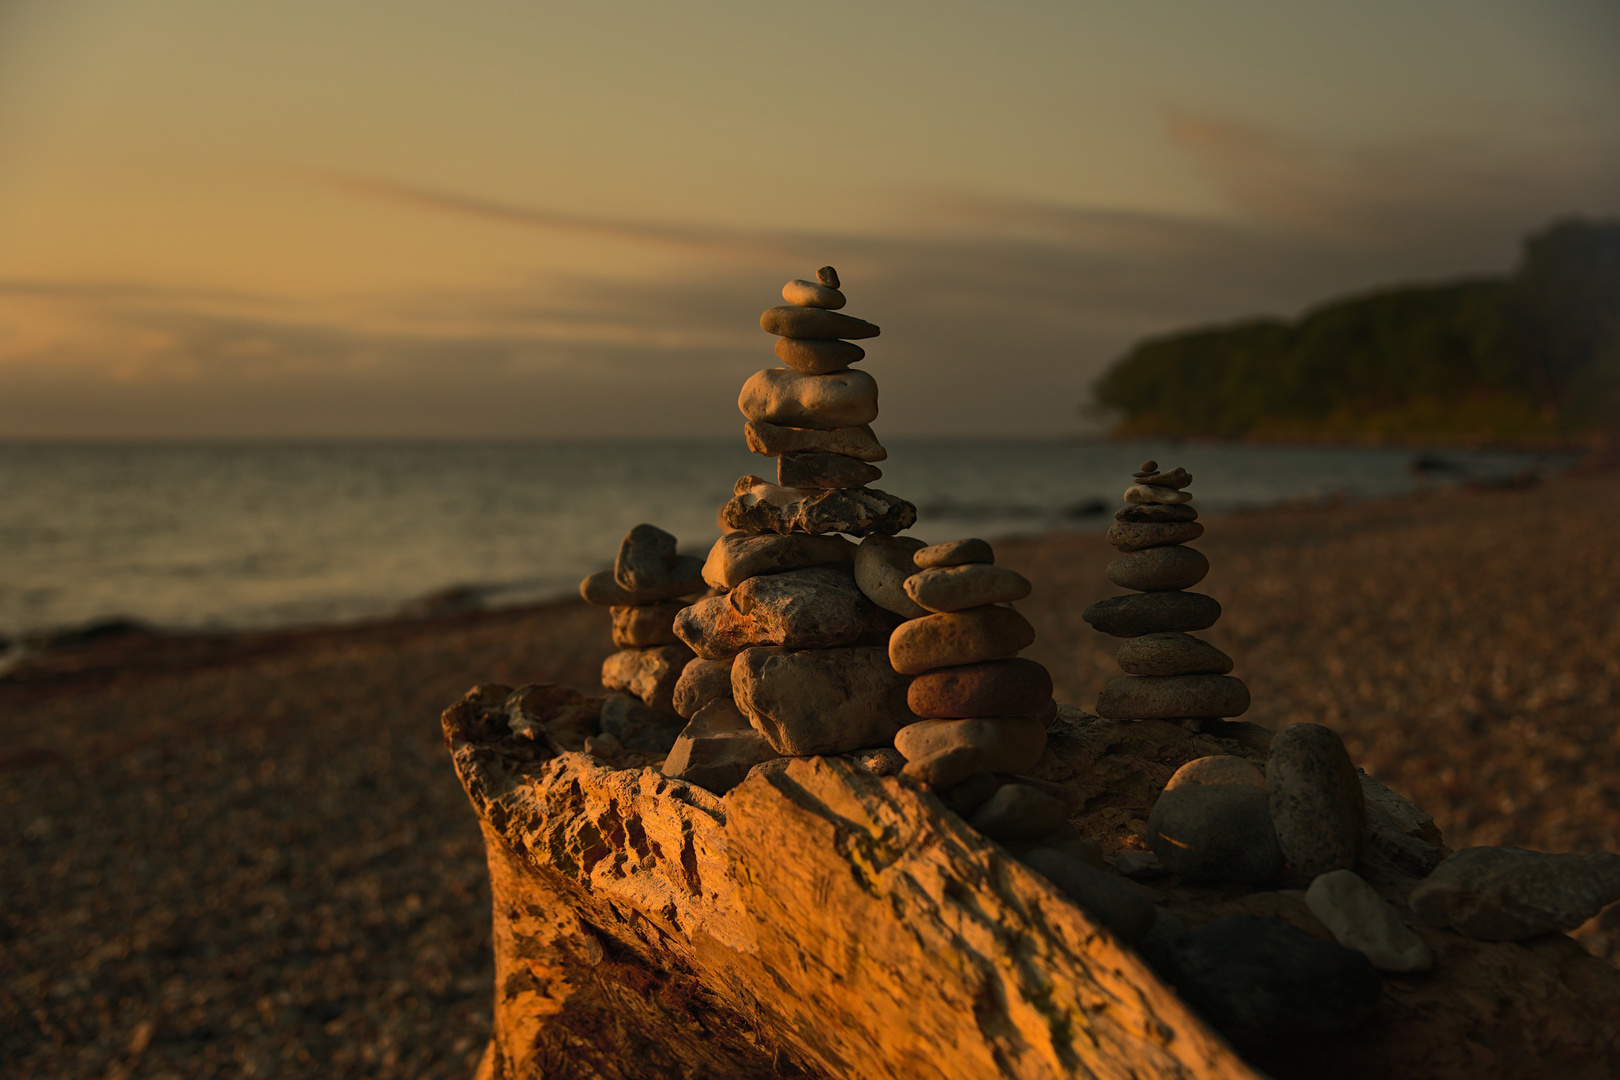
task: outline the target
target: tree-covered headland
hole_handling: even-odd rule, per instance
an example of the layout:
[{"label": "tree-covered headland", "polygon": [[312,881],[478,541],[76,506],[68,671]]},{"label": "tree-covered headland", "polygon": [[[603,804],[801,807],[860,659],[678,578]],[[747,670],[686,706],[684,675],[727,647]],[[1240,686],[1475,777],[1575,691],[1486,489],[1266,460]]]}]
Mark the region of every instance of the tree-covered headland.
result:
[{"label": "tree-covered headland", "polygon": [[1322,304],[1294,321],[1262,318],[1142,340],[1094,383],[1095,406],[1120,418],[1115,434],[1266,439],[1511,440],[1537,441],[1620,432],[1620,222],[1567,219],[1528,237],[1515,272],[1506,277],[1394,287]]}]

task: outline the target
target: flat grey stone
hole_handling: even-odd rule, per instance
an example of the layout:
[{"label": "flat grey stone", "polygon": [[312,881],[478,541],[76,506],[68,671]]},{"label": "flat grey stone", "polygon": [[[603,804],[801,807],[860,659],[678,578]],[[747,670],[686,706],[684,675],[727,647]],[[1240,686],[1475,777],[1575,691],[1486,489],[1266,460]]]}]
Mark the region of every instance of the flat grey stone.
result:
[{"label": "flat grey stone", "polygon": [[767,309],[760,317],[761,329],[781,337],[859,340],[878,336],[881,331],[877,325],[863,320],[824,309],[787,305]]},{"label": "flat grey stone", "polygon": [[1131,504],[1115,511],[1116,522],[1137,523],[1167,523],[1196,521],[1199,512],[1189,504],[1166,505],[1162,504]]},{"label": "flat grey stone", "polygon": [[1490,941],[1521,940],[1547,932],[1574,929],[1620,898],[1620,853],[1551,854],[1510,847],[1476,847],[1460,850],[1443,861],[1410,895],[1410,909],[1426,924],[1448,926],[1466,937]]},{"label": "flat grey stone", "polygon": [[1107,532],[1107,541],[1118,550],[1129,552],[1157,546],[1186,543],[1198,539],[1204,532],[1203,526],[1195,521],[1173,522],[1147,522],[1117,521]]},{"label": "flat grey stone", "polygon": [[1082,617],[1098,631],[1118,637],[1129,637],[1168,632],[1186,632],[1208,628],[1218,621],[1221,611],[1219,603],[1205,594],[1176,591],[1169,592],[1129,594],[1096,602],[1085,609]]},{"label": "flat grey stone", "polygon": [[1181,490],[1139,483],[1126,488],[1124,498],[1128,503],[1141,504],[1170,505],[1186,503],[1192,499],[1192,493]]},{"label": "flat grey stone", "polygon": [[1279,845],[1289,866],[1298,875],[1313,877],[1333,870],[1354,868],[1365,845],[1366,809],[1360,778],[1339,736],[1329,728],[1314,724],[1298,724],[1281,729],[1273,736],[1266,772],[1269,809]]},{"label": "flat grey stone", "polygon": [[1233,661],[1225,653],[1204,641],[1185,633],[1163,631],[1127,639],[1116,654],[1116,661],[1121,669],[1132,675],[1153,676],[1204,674],[1227,674],[1233,669]]},{"label": "flat grey stone", "polygon": [[1225,675],[1198,674],[1166,676],[1123,676],[1111,680],[1099,694],[1096,710],[1098,716],[1113,719],[1170,719],[1217,718],[1241,715],[1249,707],[1250,697],[1247,687],[1241,680]]},{"label": "flat grey stone", "polygon": [[1163,865],[1187,881],[1271,882],[1281,875],[1284,862],[1270,818],[1265,778],[1255,766],[1236,756],[1212,756],[1194,760],[1177,769],[1149,815],[1149,844]]},{"label": "flat grey stone", "polygon": [[919,550],[913,558],[918,569],[927,569],[972,564],[993,564],[995,560],[992,546],[982,539],[968,538],[930,546]]},{"label": "flat grey stone", "polygon": [[1140,591],[1159,591],[1187,589],[1199,582],[1209,573],[1208,559],[1199,550],[1179,545],[1169,545],[1120,554],[1106,566],[1105,574],[1111,582],[1120,587]]},{"label": "flat grey stone", "polygon": [[1433,952],[1423,940],[1401,921],[1394,908],[1351,869],[1339,869],[1316,876],[1306,893],[1306,903],[1313,915],[1331,932],[1338,944],[1365,954],[1374,966],[1382,971],[1405,972],[1428,970],[1433,964]]},{"label": "flat grey stone", "polygon": [[1177,468],[1168,472],[1161,472],[1157,470],[1139,470],[1132,476],[1136,484],[1160,487],[1179,490],[1190,485],[1193,479],[1192,475],[1183,468]]},{"label": "flat grey stone", "polygon": [[1125,942],[1134,943],[1149,931],[1157,917],[1154,905],[1141,891],[1124,880],[1074,857],[1049,847],[1038,847],[1024,855],[1021,861],[1045,877],[1079,907]]}]

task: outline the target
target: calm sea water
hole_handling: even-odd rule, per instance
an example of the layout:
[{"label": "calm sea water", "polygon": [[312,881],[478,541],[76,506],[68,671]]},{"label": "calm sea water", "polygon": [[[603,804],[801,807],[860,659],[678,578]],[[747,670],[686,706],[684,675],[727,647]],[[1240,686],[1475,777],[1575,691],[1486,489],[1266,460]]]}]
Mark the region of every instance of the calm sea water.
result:
[{"label": "calm sea water", "polygon": [[[386,614],[419,597],[455,586],[471,586],[492,606],[570,594],[582,575],[610,564],[624,531],[644,520],[670,530],[694,555],[704,553],[716,535],[716,512],[740,474],[774,475],[771,463],[731,441],[313,444],[0,444],[0,635],[11,638],[121,615],[172,629],[227,629],[319,623]],[[1147,457],[1191,470],[1199,507],[1216,510],[1305,498],[1380,496],[1408,491],[1414,486],[1409,449],[1271,448],[1193,444],[891,439],[880,488],[917,503],[920,520],[911,533],[931,540],[1106,527],[1130,471]],[[1436,475],[1439,483],[1562,465],[1566,460],[1503,452],[1446,452],[1439,455],[1458,469]]]}]

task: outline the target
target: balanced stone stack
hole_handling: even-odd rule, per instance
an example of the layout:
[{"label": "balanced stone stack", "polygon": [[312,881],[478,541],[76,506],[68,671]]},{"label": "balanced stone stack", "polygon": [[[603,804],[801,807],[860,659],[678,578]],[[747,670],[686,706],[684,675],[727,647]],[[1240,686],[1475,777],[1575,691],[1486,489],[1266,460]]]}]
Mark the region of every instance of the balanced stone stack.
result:
[{"label": "balanced stone stack", "polygon": [[1127,675],[1112,680],[1097,697],[1096,713],[1110,719],[1157,719],[1181,722],[1191,728],[1211,728],[1246,711],[1251,700],[1245,683],[1228,675],[1234,664],[1225,653],[1189,633],[1211,627],[1221,615],[1220,604],[1205,594],[1185,591],[1205,578],[1210,566],[1203,553],[1183,545],[1203,535],[1188,489],[1193,477],[1182,468],[1160,473],[1156,461],[1146,461],[1134,475],[1107,540],[1122,553],[1105,570],[1112,583],[1135,592],[1094,603],[1083,616],[1097,630],[1126,640],[1116,659]]},{"label": "balanced stone stack", "polygon": [[775,352],[786,366],[762,370],[746,381],[738,400],[750,450],[777,459],[775,483],[755,475],[740,479],[720,515],[725,530],[702,568],[703,579],[719,593],[680,611],[673,631],[695,653],[673,689],[673,708],[689,721],[663,771],[721,792],[740,781],[751,766],[775,757],[831,754],[891,745],[896,732],[916,718],[906,707],[906,681],[889,665],[886,644],[894,621],[862,592],[853,576],[854,538],[893,534],[914,524],[912,504],[865,485],[882,475],[873,463],[887,457],[869,425],[877,416],[877,385],[869,374],[848,367],[866,355],[852,340],[878,336],[878,326],[837,312],[846,302],[835,270],[825,266],[815,282],[795,280],[782,289],[788,304],[765,311],[760,326],[779,337]]},{"label": "balanced stone stack", "polygon": [[610,692],[601,712],[601,734],[588,748],[610,757],[618,748],[658,753],[669,749],[683,722],[674,710],[674,689],[693,652],[674,634],[675,615],[687,604],[683,599],[705,591],[701,559],[678,555],[676,537],[648,523],[632,527],[622,542],[613,568],[590,575],[581,582],[580,593],[587,602],[611,608],[613,642],[620,649],[603,663],[602,682]]},{"label": "balanced stone stack", "polygon": [[[949,791],[978,773],[1019,774],[1032,770],[1045,746],[1047,725],[1055,714],[1051,679],[1044,666],[1015,654],[1035,641],[1033,626],[1009,604],[1030,595],[1030,583],[1015,571],[995,566],[993,550],[984,540],[969,539],[917,549],[909,555],[915,571],[904,579],[902,588],[919,613],[898,627],[888,642],[890,663],[899,673],[915,676],[908,691],[908,706],[922,719],[900,731],[894,744],[907,760],[906,773],[940,791]],[[1051,812],[1052,821],[1021,820],[1012,833],[1049,833],[1063,824],[1068,812],[1060,802]],[[1011,839],[996,819],[985,832]]]}]

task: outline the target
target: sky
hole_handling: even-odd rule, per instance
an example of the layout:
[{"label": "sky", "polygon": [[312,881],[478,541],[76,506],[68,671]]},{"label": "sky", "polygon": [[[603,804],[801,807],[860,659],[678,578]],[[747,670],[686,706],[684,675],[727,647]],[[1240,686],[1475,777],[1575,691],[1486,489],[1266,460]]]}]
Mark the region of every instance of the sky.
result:
[{"label": "sky", "polygon": [[1107,421],[1084,408],[1090,382],[1141,337],[1262,314],[1292,316],[1329,297],[1399,282],[1509,272],[1523,236],[1562,215],[1620,216],[1620,8],[1611,2],[1470,0],[932,3],[550,3],[345,0],[0,0],[0,438],[405,438],[725,436],[739,431],[736,392],[752,371],[777,363],[757,319],[787,281],[836,265],[854,314],[884,327],[863,362],[882,388],[878,434],[987,436],[1084,434]]}]

